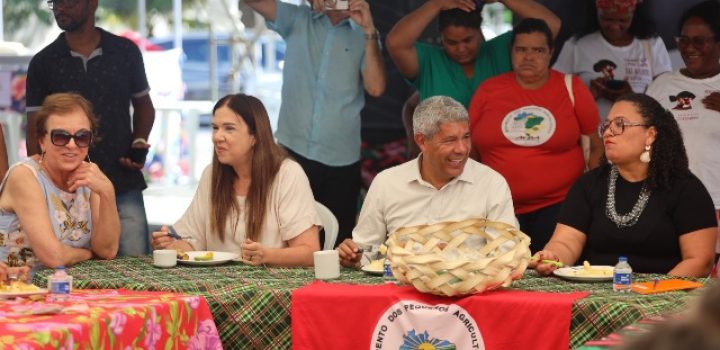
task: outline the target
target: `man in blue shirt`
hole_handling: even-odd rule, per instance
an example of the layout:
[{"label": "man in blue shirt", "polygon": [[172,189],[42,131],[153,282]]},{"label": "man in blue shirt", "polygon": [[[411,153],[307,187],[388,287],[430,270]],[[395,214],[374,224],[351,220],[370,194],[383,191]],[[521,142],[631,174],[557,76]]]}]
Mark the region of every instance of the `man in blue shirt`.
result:
[{"label": "man in blue shirt", "polygon": [[372,19],[368,3],[364,0],[348,0],[348,10],[334,10],[335,0],[312,0],[312,9],[306,5],[298,6],[275,0],[243,0],[252,8],[265,18],[269,27],[279,33],[286,42],[286,64],[283,71],[282,100],[276,138],[302,166],[309,178],[315,198],[329,208],[339,220],[338,243],[350,237],[357,213],[357,202],[360,186],[360,112],[364,105],[364,91],[373,96],[379,96],[385,91],[386,79],[377,30]]}]

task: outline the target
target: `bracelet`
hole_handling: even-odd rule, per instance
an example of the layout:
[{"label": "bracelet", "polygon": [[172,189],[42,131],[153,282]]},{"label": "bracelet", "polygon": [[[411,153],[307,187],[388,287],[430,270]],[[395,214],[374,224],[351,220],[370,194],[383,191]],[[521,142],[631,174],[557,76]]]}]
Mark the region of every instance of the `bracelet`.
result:
[{"label": "bracelet", "polygon": [[147,140],[144,138],[137,138],[133,140],[131,144],[141,143],[142,144],[147,144]]},{"label": "bracelet", "polygon": [[364,34],[366,40],[377,40],[379,37],[379,33],[377,29],[374,32],[369,34],[367,33]]}]

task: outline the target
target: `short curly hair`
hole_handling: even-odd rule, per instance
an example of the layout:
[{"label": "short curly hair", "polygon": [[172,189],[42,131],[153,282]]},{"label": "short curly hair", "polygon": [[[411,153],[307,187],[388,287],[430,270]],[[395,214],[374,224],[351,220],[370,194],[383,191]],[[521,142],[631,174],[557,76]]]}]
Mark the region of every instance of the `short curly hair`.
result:
[{"label": "short curly hair", "polygon": [[[648,189],[670,189],[674,179],[684,177],[690,174],[687,156],[681,132],[673,114],[662,106],[653,98],[644,94],[633,93],[620,96],[614,103],[623,101],[632,103],[647,125],[655,128],[657,133],[652,147],[648,175],[646,182]],[[610,166],[604,154],[601,163],[604,168],[603,171],[609,171]]]}]

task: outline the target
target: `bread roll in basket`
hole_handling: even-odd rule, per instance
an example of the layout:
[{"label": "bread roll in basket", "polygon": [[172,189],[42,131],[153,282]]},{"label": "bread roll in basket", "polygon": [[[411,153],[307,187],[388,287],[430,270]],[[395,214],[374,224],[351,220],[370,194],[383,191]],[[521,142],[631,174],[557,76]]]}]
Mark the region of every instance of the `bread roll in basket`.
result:
[{"label": "bread roll in basket", "polygon": [[388,239],[388,257],[395,278],[402,283],[411,284],[419,291],[438,295],[453,296],[478,293],[502,286],[509,287],[513,280],[520,278],[527,267],[530,256],[530,238],[518,229],[508,224],[481,219],[470,219],[457,222],[448,222],[403,228],[392,233]]}]

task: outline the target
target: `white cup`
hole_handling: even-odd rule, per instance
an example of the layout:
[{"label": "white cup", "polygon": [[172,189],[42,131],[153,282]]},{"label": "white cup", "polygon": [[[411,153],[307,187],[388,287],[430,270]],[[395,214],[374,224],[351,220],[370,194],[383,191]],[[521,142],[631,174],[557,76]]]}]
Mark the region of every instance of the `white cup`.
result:
[{"label": "white cup", "polygon": [[158,250],[153,250],[153,262],[154,266],[159,267],[165,268],[172,267],[176,266],[177,262],[177,254],[176,250],[170,249],[162,249]]},{"label": "white cup", "polygon": [[315,279],[331,279],[338,278],[340,273],[339,255],[337,250],[324,250],[322,251],[317,251],[313,253],[315,273]]}]

